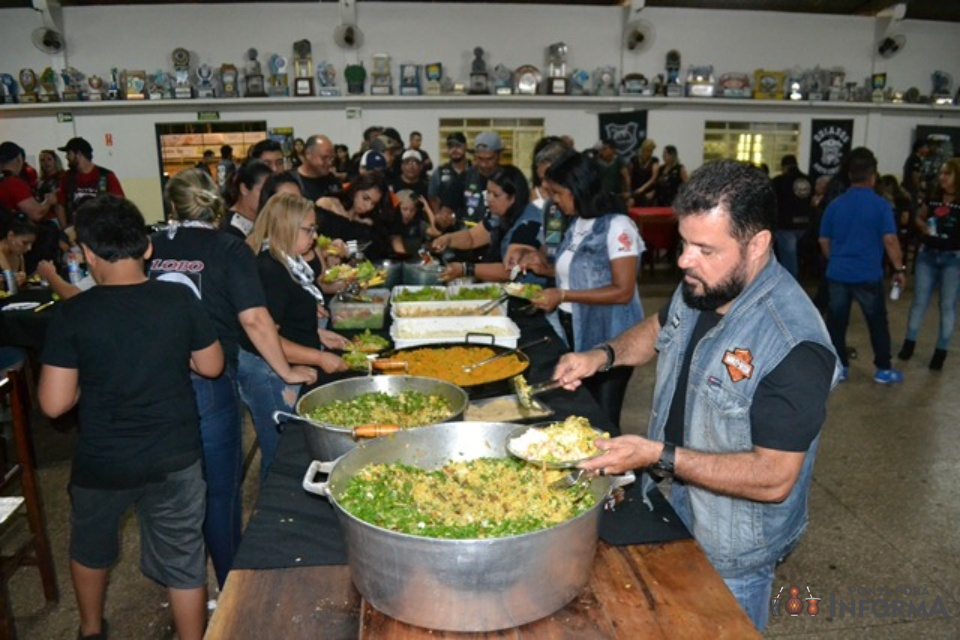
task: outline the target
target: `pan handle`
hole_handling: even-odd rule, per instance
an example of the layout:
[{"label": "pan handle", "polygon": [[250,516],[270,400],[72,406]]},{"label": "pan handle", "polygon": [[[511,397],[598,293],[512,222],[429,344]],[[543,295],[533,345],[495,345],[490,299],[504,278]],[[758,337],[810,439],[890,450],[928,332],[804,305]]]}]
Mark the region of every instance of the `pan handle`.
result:
[{"label": "pan handle", "polygon": [[313,460],[308,467],[303,480],[302,487],[308,492],[328,498],[330,497],[329,482],[315,482],[314,479],[318,472],[328,476],[336,465],[337,460],[326,462]]},{"label": "pan handle", "polygon": [[[297,421],[303,421],[303,417],[291,413],[277,410],[273,412],[272,416],[275,423],[278,427],[287,422],[292,420]],[[281,418],[285,418],[288,419],[281,422]]]}]

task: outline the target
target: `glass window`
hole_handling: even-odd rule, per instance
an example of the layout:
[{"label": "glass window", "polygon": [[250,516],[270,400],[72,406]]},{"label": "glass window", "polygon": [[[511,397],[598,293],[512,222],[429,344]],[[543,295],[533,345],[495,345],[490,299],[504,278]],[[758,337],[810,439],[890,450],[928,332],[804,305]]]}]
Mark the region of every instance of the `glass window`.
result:
[{"label": "glass window", "polygon": [[800,127],[799,123],[730,122],[718,121],[706,121],[703,148],[704,162],[720,159],[733,159],[759,165],[765,163],[774,174],[778,171],[782,157],[788,154],[799,155]]}]

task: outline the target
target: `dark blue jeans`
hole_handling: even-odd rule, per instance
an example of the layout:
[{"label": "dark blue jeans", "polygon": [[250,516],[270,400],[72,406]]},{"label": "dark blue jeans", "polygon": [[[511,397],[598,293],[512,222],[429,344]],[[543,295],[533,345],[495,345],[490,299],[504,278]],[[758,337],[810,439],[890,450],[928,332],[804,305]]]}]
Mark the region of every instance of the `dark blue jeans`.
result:
[{"label": "dark blue jeans", "polygon": [[199,412],[205,477],[207,484],[207,502],[203,533],[214,567],[219,585],[222,589],[241,539],[241,531],[242,425],[238,393],[233,373],[226,373],[213,380],[193,375],[192,380]]},{"label": "dark blue jeans", "polygon": [[856,283],[847,283],[829,280],[829,303],[826,324],[834,347],[844,367],[849,366],[845,337],[849,322],[850,312],[853,300],[857,301],[865,317],[870,337],[876,369],[891,369],[891,346],[886,307],[886,290],[883,281]]}]

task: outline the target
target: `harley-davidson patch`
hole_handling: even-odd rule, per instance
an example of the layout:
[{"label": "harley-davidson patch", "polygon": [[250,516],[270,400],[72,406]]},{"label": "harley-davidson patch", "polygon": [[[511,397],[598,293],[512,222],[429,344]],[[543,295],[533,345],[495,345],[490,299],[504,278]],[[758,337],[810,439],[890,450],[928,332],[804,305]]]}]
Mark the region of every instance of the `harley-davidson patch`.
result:
[{"label": "harley-davidson patch", "polygon": [[738,349],[740,348],[725,352],[722,361],[726,367],[732,381],[737,382],[746,378],[751,378],[754,368],[752,364],[752,353],[747,349]]}]

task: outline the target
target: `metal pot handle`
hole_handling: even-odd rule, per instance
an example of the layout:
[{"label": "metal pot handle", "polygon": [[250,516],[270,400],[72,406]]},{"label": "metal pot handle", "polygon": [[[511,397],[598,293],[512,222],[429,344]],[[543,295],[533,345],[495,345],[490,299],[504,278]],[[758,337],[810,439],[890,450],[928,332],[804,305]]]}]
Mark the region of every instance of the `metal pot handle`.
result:
[{"label": "metal pot handle", "polygon": [[272,416],[279,429],[282,430],[280,418],[286,418],[293,421],[308,424],[312,426],[332,432],[352,435],[353,431],[352,429],[337,427],[331,425],[320,423],[300,415],[277,410],[273,412]]},{"label": "metal pot handle", "polygon": [[[274,421],[278,428],[281,428],[283,424],[290,420],[300,421],[304,419],[300,416],[287,412],[277,410],[273,412],[272,416]],[[287,421],[281,422],[281,418],[287,418]]]},{"label": "metal pot handle", "polygon": [[308,467],[303,480],[302,487],[308,492],[325,497],[329,498],[330,494],[329,486],[329,482],[315,482],[314,479],[318,472],[328,476],[336,465],[337,460],[326,462],[313,460]]}]

